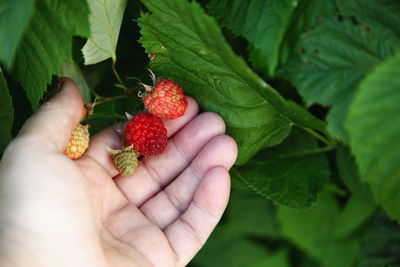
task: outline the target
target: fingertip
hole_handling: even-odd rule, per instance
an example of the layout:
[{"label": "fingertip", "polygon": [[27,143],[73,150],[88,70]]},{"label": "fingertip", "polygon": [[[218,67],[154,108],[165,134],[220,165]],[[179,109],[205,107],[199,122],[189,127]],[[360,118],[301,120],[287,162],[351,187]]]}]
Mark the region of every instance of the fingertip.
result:
[{"label": "fingertip", "polygon": [[25,124],[21,130],[19,136],[31,137],[38,142],[41,141],[44,145],[49,144],[57,150],[63,151],[66,146],[67,145],[72,132],[82,118],[82,116],[84,105],[79,90],[74,82],[68,78],[60,78],[60,90],[48,101],[42,105],[39,109]]},{"label": "fingertip", "polygon": [[186,98],[188,102],[188,106],[183,116],[180,117],[173,120],[163,119],[164,122],[168,132],[168,136],[172,136],[173,135],[182,128],[188,123],[197,115],[199,111],[199,107],[196,101],[191,97],[186,96]]},{"label": "fingertip", "polygon": [[187,96],[185,97],[188,102],[188,106],[186,110],[187,112],[189,109],[189,113],[193,113],[197,114],[199,110],[199,107],[197,101],[193,98],[189,96]]},{"label": "fingertip", "polygon": [[232,137],[225,135],[220,135],[213,138],[199,153],[196,160],[192,163],[194,169],[198,171],[206,169],[209,169],[210,165],[213,166],[219,166],[224,167],[227,172],[232,166],[235,162],[237,158],[237,146],[235,141]]},{"label": "fingertip", "polygon": [[228,164],[228,171],[233,166],[237,159],[238,153],[238,147],[236,142],[235,139],[230,136],[226,135],[224,135],[224,141],[226,144],[227,150],[230,156],[229,158],[230,160]]},{"label": "fingertip", "polygon": [[200,206],[214,216],[214,217],[219,218],[223,213],[227,205],[229,199],[230,191],[230,176],[226,169],[221,166],[217,166],[208,171],[199,185],[194,200]]},{"label": "fingertip", "polygon": [[226,127],[225,122],[221,116],[216,113],[212,112],[204,112],[199,115],[200,116],[202,116],[203,121],[208,124],[213,125],[213,128],[217,128],[221,134],[224,134],[226,130]]},{"label": "fingertip", "polygon": [[83,100],[79,89],[75,83],[74,81],[69,78],[65,77],[61,77],[59,81],[60,81],[60,86],[61,90],[60,94],[62,98],[62,100],[64,100],[68,101],[67,106],[71,106],[71,108],[74,112],[74,114],[79,114],[79,120],[81,120],[82,119],[80,114],[82,114],[84,106]]}]

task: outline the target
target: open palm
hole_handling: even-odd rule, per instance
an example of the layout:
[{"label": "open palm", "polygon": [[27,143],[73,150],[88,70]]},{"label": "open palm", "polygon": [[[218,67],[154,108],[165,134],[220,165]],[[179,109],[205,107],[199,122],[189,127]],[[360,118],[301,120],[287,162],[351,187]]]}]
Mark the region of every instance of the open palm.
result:
[{"label": "open palm", "polygon": [[63,90],[26,123],[19,136],[7,149],[0,167],[0,175],[2,183],[2,223],[4,230],[0,242],[7,243],[8,251],[1,251],[10,264],[15,256],[32,266],[59,266],[178,266],[187,264],[203,245],[220,218],[226,206],[229,195],[230,181],[228,171],[236,159],[237,149],[234,140],[224,134],[225,126],[221,118],[213,113],[198,113],[198,107],[194,99],[188,99],[189,105],[185,115],[178,119],[165,122],[170,138],[167,150],[161,156],[149,157],[142,161],[133,176],[123,177],[118,175],[104,146],[119,147],[120,141],[114,129],[108,128],[91,138],[91,144],[85,156],[76,161],[69,160],[62,153],[72,130],[79,121],[83,106],[78,92],[71,80],[65,80]]}]

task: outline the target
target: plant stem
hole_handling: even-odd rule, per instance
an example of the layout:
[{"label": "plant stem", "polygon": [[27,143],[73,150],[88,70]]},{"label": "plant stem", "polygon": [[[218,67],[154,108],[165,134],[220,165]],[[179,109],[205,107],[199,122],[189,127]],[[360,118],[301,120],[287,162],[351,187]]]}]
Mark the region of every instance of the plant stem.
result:
[{"label": "plant stem", "polygon": [[102,97],[98,94],[97,93],[91,86],[90,89],[90,90],[92,94],[93,94],[96,99],[100,99]]},{"label": "plant stem", "polygon": [[96,100],[95,104],[96,106],[103,103],[110,101],[121,99],[128,98],[128,95],[120,95],[118,96],[104,97],[97,99]]},{"label": "plant stem", "polygon": [[116,77],[116,78],[119,83],[120,84],[121,84],[124,90],[127,91],[127,87],[123,82],[115,66],[116,66],[116,61],[113,60],[112,67],[113,72]]},{"label": "plant stem", "polygon": [[328,146],[331,146],[335,144],[333,143],[325,137],[317,132],[309,128],[303,127],[301,128],[306,131],[317,139],[321,141],[323,143]]}]

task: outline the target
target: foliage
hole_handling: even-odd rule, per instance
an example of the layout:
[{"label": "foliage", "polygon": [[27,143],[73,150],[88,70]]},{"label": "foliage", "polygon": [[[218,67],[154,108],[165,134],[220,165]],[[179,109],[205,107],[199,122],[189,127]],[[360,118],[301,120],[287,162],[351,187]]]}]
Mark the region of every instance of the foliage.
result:
[{"label": "foliage", "polygon": [[138,82],[151,83],[146,68],[150,67],[158,77],[168,77],[179,83],[186,93],[197,100],[202,110],[216,112],[225,120],[228,132],[239,145],[239,158],[231,171],[233,190],[226,214],[207,244],[190,265],[197,266],[380,266],[399,264],[400,180],[400,122],[397,117],[400,112],[400,2],[396,0],[166,0],[117,1],[5,0],[0,3],[0,152],[2,152],[32,112],[27,103],[35,110],[57,87],[57,77],[63,75],[73,78],[79,86],[85,103],[98,102],[94,114],[87,119],[93,133],[123,120],[125,112],[133,113],[143,108],[135,87]]},{"label": "foliage", "polygon": [[114,62],[116,61],[116,48],[121,24],[127,0],[111,1],[105,0],[101,1],[97,0],[88,1],[91,13],[89,17],[91,35],[84,47],[81,49],[85,59],[85,64],[94,64],[111,57]]},{"label": "foliage", "polygon": [[13,122],[13,117],[14,113],[12,101],[7,84],[2,71],[0,67],[0,97],[1,101],[0,112],[0,121],[2,125],[0,129],[0,150],[4,150],[7,144],[12,138],[10,129],[11,129]]},{"label": "foliage", "polygon": [[52,75],[59,75],[62,63],[66,60],[71,60],[72,36],[77,35],[87,37],[89,34],[89,26],[87,17],[89,12],[86,3],[78,0],[67,1],[47,0],[42,1],[37,1],[33,15],[18,47],[12,72],[18,82],[20,82],[26,93],[34,109],[37,108],[47,86],[51,81]]},{"label": "foliage", "polygon": [[[288,206],[299,209],[303,209],[310,206],[316,202],[317,195],[322,189],[324,185],[329,179],[329,164],[323,150],[319,149],[317,142],[314,138],[303,131],[294,128],[291,135],[281,144],[271,149],[266,149],[257,154],[248,164],[235,169],[241,179],[258,193],[274,201],[275,203]],[[263,171],[268,169],[268,173]]]},{"label": "foliage", "polygon": [[398,179],[400,174],[400,143],[394,142],[400,131],[400,121],[395,119],[400,110],[398,103],[400,100],[400,82],[398,78],[400,74],[400,53],[375,69],[361,84],[358,90],[355,98],[350,110],[347,122],[347,127],[352,138],[351,142],[351,146],[357,159],[362,179],[370,184],[378,203],[384,207],[392,218],[400,220],[400,211],[399,200],[397,193],[400,188],[400,180]]}]

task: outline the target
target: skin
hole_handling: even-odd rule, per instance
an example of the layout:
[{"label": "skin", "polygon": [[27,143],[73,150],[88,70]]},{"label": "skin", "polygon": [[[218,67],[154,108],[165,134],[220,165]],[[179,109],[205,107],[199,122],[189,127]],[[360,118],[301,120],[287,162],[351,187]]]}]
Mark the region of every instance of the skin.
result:
[{"label": "skin", "polygon": [[45,104],[25,123],[18,136],[7,148],[0,164],[0,206],[0,266],[125,266],[184,266],[191,260],[204,244],[221,217],[228,201],[230,188],[230,178],[228,172],[238,156],[236,142],[225,134],[225,124],[219,116],[213,113],[198,113],[198,105],[192,98],[188,98],[189,105],[184,116],[172,121],[164,121],[170,137],[167,150],[160,156],[149,157],[142,161],[134,175],[127,177],[119,176],[104,146],[119,148],[120,140],[114,128],[108,128],[91,138],[90,148],[82,158],[72,161],[63,154],[71,133],[81,118],[83,103],[76,85],[70,79],[63,79],[61,91]]}]

